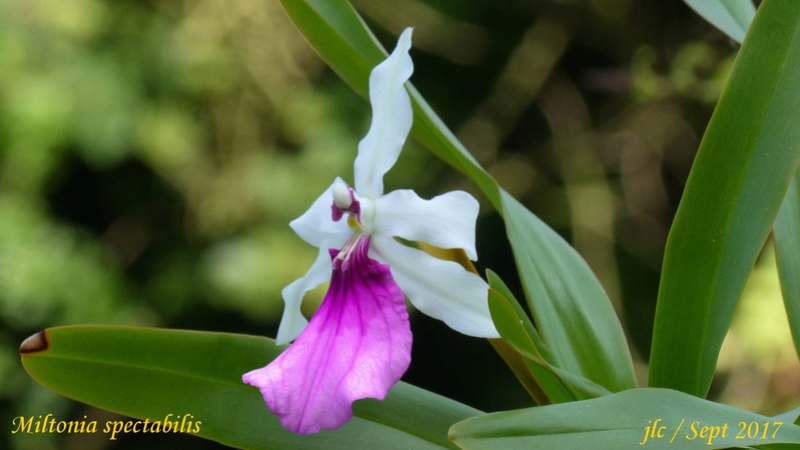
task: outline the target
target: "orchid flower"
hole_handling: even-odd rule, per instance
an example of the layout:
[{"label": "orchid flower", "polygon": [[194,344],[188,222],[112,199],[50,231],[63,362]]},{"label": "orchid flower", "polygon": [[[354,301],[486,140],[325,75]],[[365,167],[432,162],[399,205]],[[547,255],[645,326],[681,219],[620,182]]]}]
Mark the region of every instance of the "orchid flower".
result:
[{"label": "orchid flower", "polygon": [[[397,190],[383,196],[383,175],[395,164],[412,124],[411,102],[404,86],[414,69],[409,53],[412,29],[404,30],[393,53],[373,70],[368,83],[373,114],[370,129],[359,145],[354,167],[354,189],[338,178],[291,227],[305,241],[319,248],[318,257],[305,275],[281,291],[286,305],[276,340],[280,344],[295,340],[293,344],[269,365],[243,375],[243,382],[258,387],[269,409],[279,417],[284,427],[296,433],[307,434],[343,426],[352,416],[352,402],[364,398],[384,399],[391,387],[398,382],[410,364],[412,337],[405,297],[421,312],[441,320],[460,333],[478,337],[499,337],[491,319],[487,304],[488,286],[483,279],[454,262],[442,260],[395,240],[421,241],[437,247],[463,249],[471,260],[476,260],[475,227],[479,207],[472,195],[456,190],[426,201],[410,190]],[[299,307],[306,292],[330,280],[329,290],[310,324],[302,315]]]}]

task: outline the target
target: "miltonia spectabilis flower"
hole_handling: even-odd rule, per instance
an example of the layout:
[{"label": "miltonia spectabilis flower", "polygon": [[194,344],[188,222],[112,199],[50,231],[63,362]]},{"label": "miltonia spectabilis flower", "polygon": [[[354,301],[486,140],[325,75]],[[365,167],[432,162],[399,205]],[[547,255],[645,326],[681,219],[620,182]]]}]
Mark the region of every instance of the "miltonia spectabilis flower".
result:
[{"label": "miltonia spectabilis flower", "polygon": [[[285,309],[276,342],[296,341],[268,366],[244,374],[243,381],[259,388],[267,405],[287,429],[304,435],[343,426],[352,416],[352,402],[364,398],[384,399],[390,389],[409,367],[412,338],[404,296],[421,312],[440,320],[461,333],[478,337],[499,337],[489,314],[487,299],[488,285],[478,276],[454,262],[439,259],[395,240],[422,241],[437,247],[463,249],[472,260],[476,260],[475,236],[478,202],[466,192],[454,191],[425,201],[410,190],[397,190],[383,196],[383,175],[395,164],[412,124],[412,109],[404,84],[414,70],[408,51],[411,45],[411,29],[404,30],[393,53],[371,73],[369,87],[373,116],[369,132],[359,145],[354,170],[354,190],[338,177],[304,214],[290,224],[300,237],[321,250],[308,272],[283,290]],[[301,315],[300,304],[305,293],[330,279],[329,291],[310,323]]]}]

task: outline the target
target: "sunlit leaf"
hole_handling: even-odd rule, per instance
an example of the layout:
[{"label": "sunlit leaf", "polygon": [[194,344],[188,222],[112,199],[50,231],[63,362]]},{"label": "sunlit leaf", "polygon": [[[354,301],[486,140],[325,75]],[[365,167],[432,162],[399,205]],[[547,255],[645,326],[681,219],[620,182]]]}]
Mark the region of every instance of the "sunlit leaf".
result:
[{"label": "sunlit leaf", "polygon": [[719,351],[747,278],[772,226],[800,158],[800,126],[800,89],[800,1],[766,0],[762,4],[739,54],[728,82],[706,132],[693,167],[668,240],[657,306],[650,370],[650,385],[656,387],[666,387],[705,397],[711,383]]},{"label": "sunlit leaf", "polygon": [[296,435],[283,429],[276,417],[268,411],[258,390],[241,382],[241,374],[264,365],[277,356],[282,349],[266,338],[233,334],[103,326],[76,326],[49,329],[27,340],[21,348],[23,366],[41,384],[62,395],[101,408],[139,419],[162,420],[167,414],[180,415],[191,414],[194,420],[201,422],[196,435],[234,447],[251,449],[412,448],[439,449],[452,447],[447,438],[447,429],[455,422],[481,413],[469,407],[403,383],[396,384],[385,401],[363,400],[355,403],[353,420],[340,429],[307,436]]}]

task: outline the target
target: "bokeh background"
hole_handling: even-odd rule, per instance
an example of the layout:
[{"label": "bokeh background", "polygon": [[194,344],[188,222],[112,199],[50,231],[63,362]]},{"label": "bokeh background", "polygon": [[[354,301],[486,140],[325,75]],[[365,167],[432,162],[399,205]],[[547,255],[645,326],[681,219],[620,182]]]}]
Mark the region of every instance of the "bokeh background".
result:
[{"label": "bokeh background", "polygon": [[[339,80],[304,41],[275,0],[0,0],[0,431],[0,448],[31,449],[221,448],[218,444],[187,436],[128,435],[112,443],[105,435],[11,435],[12,418],[52,413],[62,420],[115,416],[60,397],[35,383],[22,369],[16,349],[24,338],[48,326],[92,323],[121,324],[274,335],[282,311],[281,288],[305,272],[316,253],[287,227],[338,175],[351,180],[356,146],[368,127],[369,105]],[[622,320],[644,385],[660,267],[667,234],[698,145],[738,48],[678,0],[506,0],[358,0],[353,3],[389,49],[402,28],[414,25],[414,84],[481,163],[508,189],[577,248],[606,287]],[[800,370],[786,322],[770,242],[755,268],[722,353],[711,398],[766,415],[795,408],[800,400]],[[414,361],[404,380],[487,411],[524,407],[533,404],[486,341],[461,336],[435,320],[414,314]],[[478,227],[479,268],[493,268],[521,294],[502,222],[469,181],[411,141],[387,179],[387,189],[410,187],[426,197],[457,188],[474,192],[483,205]],[[325,292],[319,288],[306,300],[309,315]]]}]

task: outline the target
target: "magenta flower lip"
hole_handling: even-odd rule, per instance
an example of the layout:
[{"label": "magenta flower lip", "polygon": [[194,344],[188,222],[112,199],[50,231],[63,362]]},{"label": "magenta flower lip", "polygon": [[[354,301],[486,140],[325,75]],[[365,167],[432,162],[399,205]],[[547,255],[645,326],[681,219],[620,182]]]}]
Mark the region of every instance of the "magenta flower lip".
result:
[{"label": "magenta flower lip", "polygon": [[[337,429],[352,418],[352,403],[356,400],[366,398],[384,399],[389,390],[401,377],[409,367],[412,338],[404,296],[395,282],[388,267],[368,257],[369,237],[361,237],[345,259],[347,264],[334,264],[330,287],[319,309],[305,330],[292,345],[268,366],[245,374],[242,381],[259,388],[271,412],[278,415],[284,427],[298,434],[316,433],[322,429]],[[339,252],[333,249],[330,255],[335,261]]]}]

